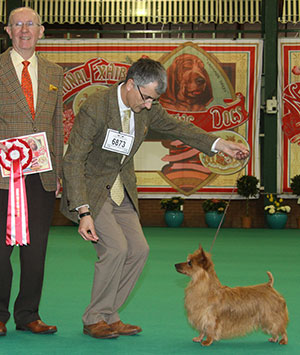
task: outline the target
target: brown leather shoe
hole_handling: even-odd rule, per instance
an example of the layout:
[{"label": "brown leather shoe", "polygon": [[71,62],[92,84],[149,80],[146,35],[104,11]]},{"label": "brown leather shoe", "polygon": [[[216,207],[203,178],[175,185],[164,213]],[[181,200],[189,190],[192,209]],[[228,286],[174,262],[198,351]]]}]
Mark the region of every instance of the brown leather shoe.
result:
[{"label": "brown leather shoe", "polygon": [[110,325],[108,325],[105,321],[101,321],[99,322],[94,324],[88,325],[84,325],[83,332],[83,333],[92,336],[90,337],[105,339],[111,338],[115,338],[119,336],[118,332],[111,329]]},{"label": "brown leather shoe", "polygon": [[22,326],[18,325],[16,326],[16,330],[29,331],[36,334],[49,334],[57,332],[57,327],[55,326],[49,326],[39,319],[39,320],[34,321]]},{"label": "brown leather shoe", "polygon": [[115,331],[120,335],[134,335],[141,332],[143,330],[138,326],[128,324],[124,324],[121,320],[118,321],[108,325]]},{"label": "brown leather shoe", "polygon": [[6,329],[5,323],[4,323],[0,321],[0,336],[5,336],[7,332],[7,327]]}]

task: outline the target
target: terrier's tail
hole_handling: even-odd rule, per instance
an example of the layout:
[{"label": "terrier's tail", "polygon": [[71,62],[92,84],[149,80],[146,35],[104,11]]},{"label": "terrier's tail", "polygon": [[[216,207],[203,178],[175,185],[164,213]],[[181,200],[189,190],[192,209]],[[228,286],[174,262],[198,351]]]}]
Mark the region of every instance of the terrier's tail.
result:
[{"label": "terrier's tail", "polygon": [[269,284],[272,288],[273,287],[274,281],[274,280],[273,276],[271,272],[267,271],[268,277],[269,277],[268,286]]}]

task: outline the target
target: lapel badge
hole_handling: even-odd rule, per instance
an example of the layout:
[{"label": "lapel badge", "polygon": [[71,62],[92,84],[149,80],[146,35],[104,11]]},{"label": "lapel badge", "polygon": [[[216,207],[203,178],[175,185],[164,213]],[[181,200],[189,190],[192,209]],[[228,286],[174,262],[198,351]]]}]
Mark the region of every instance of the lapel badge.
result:
[{"label": "lapel badge", "polygon": [[56,91],[59,89],[57,87],[51,84],[49,86],[49,91]]}]

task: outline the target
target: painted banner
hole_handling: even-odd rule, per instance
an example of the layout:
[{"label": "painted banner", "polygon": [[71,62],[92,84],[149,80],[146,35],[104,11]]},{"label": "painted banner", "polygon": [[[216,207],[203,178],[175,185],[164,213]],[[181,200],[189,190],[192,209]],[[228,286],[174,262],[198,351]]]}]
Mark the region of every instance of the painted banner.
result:
[{"label": "painted banner", "polygon": [[279,80],[278,87],[278,102],[279,106],[278,117],[278,147],[279,151],[277,164],[279,168],[278,171],[278,192],[291,192],[290,183],[291,178],[300,173],[299,167],[300,155],[300,39],[283,38],[279,40],[278,76]]},{"label": "painted banner", "polygon": [[258,147],[261,73],[262,61],[262,40],[195,40],[188,42],[181,40],[158,40],[152,41],[145,39],[131,40],[40,40],[36,50],[64,68],[64,128],[66,145],[76,115],[86,98],[96,91],[105,90],[110,86],[125,79],[127,71],[131,64],[141,57],[145,56],[161,62],[167,70],[168,80],[168,89],[160,98],[160,103],[175,119],[189,121],[209,132],[225,139],[244,143],[251,151],[251,158],[243,163],[237,161],[224,154],[218,153],[213,157],[209,157],[177,140],[173,141],[166,140],[154,132],[150,132],[149,136],[135,156],[135,165],[139,195],[141,198],[155,197],[160,198],[174,193],[193,198],[206,197],[210,194],[231,194],[236,183],[236,179],[243,174],[253,175],[260,179]]}]

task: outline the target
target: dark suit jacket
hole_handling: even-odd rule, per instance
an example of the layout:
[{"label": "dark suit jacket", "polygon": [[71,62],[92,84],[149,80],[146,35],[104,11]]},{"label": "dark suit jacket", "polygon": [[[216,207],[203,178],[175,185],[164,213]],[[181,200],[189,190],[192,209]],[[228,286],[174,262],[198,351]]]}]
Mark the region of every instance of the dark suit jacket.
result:
[{"label": "dark suit jacket", "polygon": [[117,84],[109,89],[91,95],[82,106],[75,120],[69,140],[69,145],[63,161],[63,195],[61,203],[61,211],[70,219],[77,222],[77,212],[73,212],[75,208],[84,204],[89,204],[93,217],[97,216],[106,199],[119,172],[126,189],[137,211],[138,211],[138,198],[133,161],[134,155],[146,137],[149,128],[165,135],[171,139],[179,139],[185,143],[196,148],[209,155],[213,155],[210,148],[217,137],[209,135],[191,123],[179,122],[167,113],[160,104],[155,104],[149,111],[145,109],[134,115],[135,125],[135,137],[133,146],[129,156],[121,163],[122,155],[102,149],[103,144],[108,128],[121,131],[121,121],[117,98]]},{"label": "dark suit jacket", "polygon": [[[10,48],[0,56],[0,140],[41,132],[46,132],[53,168],[50,172],[40,173],[43,186],[46,191],[55,191],[57,186],[56,181],[57,177],[61,177],[61,165],[63,150],[62,90],[63,82],[63,72],[61,67],[37,55],[38,61],[38,93],[35,118],[33,121],[26,99],[24,95],[10,56]],[[9,178],[2,178],[0,173],[0,189],[8,189],[9,185]]]}]

